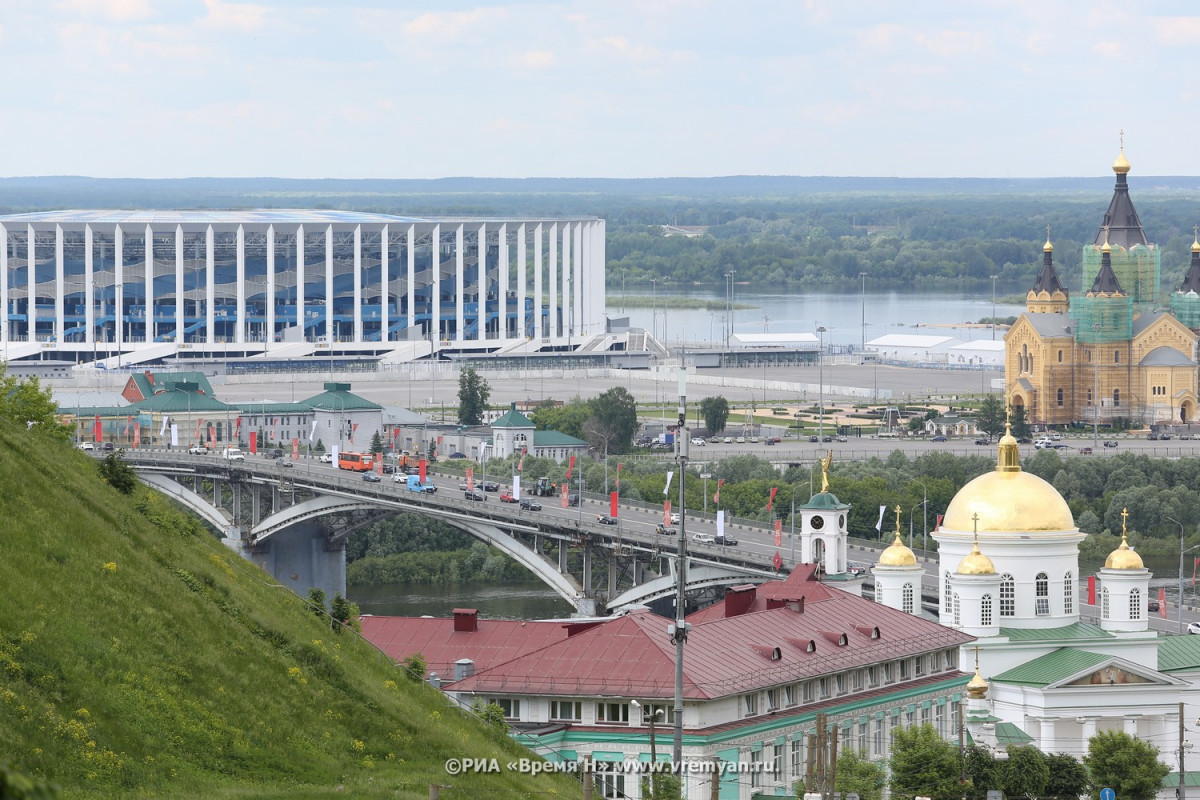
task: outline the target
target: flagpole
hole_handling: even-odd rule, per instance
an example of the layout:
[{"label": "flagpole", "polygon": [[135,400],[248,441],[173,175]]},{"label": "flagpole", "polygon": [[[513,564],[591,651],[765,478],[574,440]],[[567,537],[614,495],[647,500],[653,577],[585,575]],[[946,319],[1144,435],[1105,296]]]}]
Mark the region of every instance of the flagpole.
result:
[{"label": "flagpole", "polygon": [[687,576],[687,553],[685,491],[685,478],[690,440],[686,430],[686,366],[681,363],[679,377],[678,425],[676,435],[676,447],[680,476],[678,493],[680,520],[678,543],[678,562],[675,624],[668,629],[676,647],[674,701],[673,763],[678,766],[683,764],[682,747],[683,725],[683,672],[684,650],[688,629],[685,619],[685,611]]}]

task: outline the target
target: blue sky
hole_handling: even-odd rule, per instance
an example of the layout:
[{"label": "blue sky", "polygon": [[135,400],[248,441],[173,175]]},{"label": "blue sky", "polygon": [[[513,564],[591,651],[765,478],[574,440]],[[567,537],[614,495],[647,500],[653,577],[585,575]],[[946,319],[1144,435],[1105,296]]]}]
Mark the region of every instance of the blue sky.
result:
[{"label": "blue sky", "polygon": [[1042,177],[1108,175],[1122,129],[1134,176],[1200,174],[1200,6],[1190,2],[1109,3],[1066,0],[912,0],[601,0],[506,2],[343,0],[170,0],[5,0],[0,7],[2,176],[83,174],[102,177],[267,176],[307,178],[586,177],[769,175]]}]

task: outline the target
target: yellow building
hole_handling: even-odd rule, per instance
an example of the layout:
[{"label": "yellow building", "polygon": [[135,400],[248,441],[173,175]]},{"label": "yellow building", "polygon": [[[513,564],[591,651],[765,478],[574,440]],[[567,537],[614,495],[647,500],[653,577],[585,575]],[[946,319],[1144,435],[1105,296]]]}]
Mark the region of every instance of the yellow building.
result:
[{"label": "yellow building", "polygon": [[1113,166],[1117,179],[1113,197],[1094,242],[1083,248],[1083,284],[1091,288],[1075,299],[1059,280],[1053,265],[1053,248],[1048,231],[1041,270],[1027,296],[1027,310],[1005,335],[1005,392],[1008,405],[1024,407],[1028,422],[1064,426],[1073,422],[1109,424],[1122,419],[1135,425],[1197,422],[1197,330],[1200,326],[1200,239],[1192,247],[1192,263],[1183,283],[1171,296],[1171,311],[1157,307],[1160,266],[1158,247],[1148,241],[1128,193],[1126,177],[1130,167],[1122,151]]}]

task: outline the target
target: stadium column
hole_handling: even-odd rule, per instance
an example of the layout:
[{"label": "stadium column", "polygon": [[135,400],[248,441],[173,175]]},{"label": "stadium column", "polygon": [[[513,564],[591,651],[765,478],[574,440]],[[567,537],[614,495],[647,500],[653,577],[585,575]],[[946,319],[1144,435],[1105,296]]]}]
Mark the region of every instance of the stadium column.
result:
[{"label": "stadium column", "polygon": [[410,335],[415,323],[414,317],[415,313],[414,307],[416,298],[415,283],[415,224],[411,223],[406,232],[406,264],[407,268],[406,295],[406,335]]},{"label": "stadium column", "polygon": [[455,230],[455,264],[456,282],[455,315],[456,325],[454,338],[455,342],[461,342],[463,338],[465,318],[464,300],[465,296],[464,223],[459,222]]},{"label": "stadium column", "polygon": [[95,291],[93,245],[93,232],[90,224],[85,224],[84,291],[86,305],[85,312],[85,344],[95,344]]},{"label": "stadium column", "polygon": [[498,229],[498,268],[497,303],[498,318],[497,323],[497,337],[502,343],[509,338],[507,321],[508,317],[508,307],[507,300],[509,285],[509,251],[507,237],[507,223],[501,223]]},{"label": "stadium column", "polygon": [[562,242],[561,277],[562,334],[570,338],[574,333],[573,328],[574,324],[572,303],[573,287],[573,279],[571,263],[572,246],[571,231],[571,223],[564,221],[561,232]]},{"label": "stadium column", "polygon": [[328,342],[331,346],[336,340],[336,327],[334,311],[333,252],[333,227],[331,223],[326,227],[325,236],[325,333]]},{"label": "stadium column", "polygon": [[175,234],[175,325],[174,340],[178,345],[184,342],[184,302],[185,298],[184,275],[184,235],[182,226],[177,224]]},{"label": "stadium column", "polygon": [[303,224],[298,224],[295,231],[296,251],[295,267],[296,275],[295,287],[296,291],[296,324],[299,331],[300,341],[307,341],[305,289],[305,269],[304,238],[305,234]]},{"label": "stadium column", "polygon": [[63,342],[65,326],[65,298],[64,294],[65,272],[63,249],[63,232],[60,224],[55,225],[55,266],[56,274],[54,333],[54,340],[57,344]]},{"label": "stadium column", "polygon": [[527,231],[525,223],[521,223],[517,229],[517,305],[515,315],[515,328],[514,333],[515,337],[521,340],[525,340],[528,329],[525,314],[526,283],[527,277],[527,248],[526,239]]},{"label": "stadium column", "polygon": [[353,341],[360,344],[363,340],[362,295],[362,258],[361,235],[361,225],[356,223],[353,233],[353,310],[352,318],[353,330]]},{"label": "stadium column", "polygon": [[244,344],[246,340],[247,317],[246,312],[246,280],[245,257],[245,233],[243,225],[239,223],[236,234],[236,280],[235,329],[234,340],[236,344]]},{"label": "stadium column", "polygon": [[543,225],[540,221],[535,227],[534,236],[534,295],[532,304],[533,326],[533,338],[539,342],[544,336],[542,309],[543,281]]},{"label": "stadium column", "polygon": [[124,289],[123,238],[123,231],[118,223],[114,228],[113,236],[114,242],[114,269],[115,281],[114,292],[114,339],[116,343],[118,354],[118,364],[120,364],[120,355],[124,346],[124,320],[126,313],[126,307]]},{"label": "stadium column", "polygon": [[548,296],[547,300],[548,326],[547,337],[552,338],[559,336],[560,327],[557,310],[558,300],[557,296],[558,270],[558,223],[551,223],[548,233],[549,252],[548,257]]},{"label": "stadium column", "polygon": [[266,230],[266,287],[264,300],[266,325],[263,334],[264,353],[274,343],[276,322],[275,317],[275,251],[274,228],[272,223]]},{"label": "stadium column", "polygon": [[430,253],[430,307],[431,311],[430,324],[431,356],[436,353],[441,337],[440,310],[440,290],[439,286],[440,276],[440,224],[435,224],[431,230]]},{"label": "stadium column", "polygon": [[26,257],[26,273],[27,277],[26,292],[26,313],[28,341],[37,342],[35,309],[36,263],[35,258],[36,252],[35,239],[36,241],[35,231],[32,224],[27,224]]},{"label": "stadium column", "polygon": [[212,224],[206,226],[205,239],[205,333],[204,340],[210,347],[218,342],[215,327],[215,234]]},{"label": "stadium column", "polygon": [[10,336],[10,326],[8,258],[9,244],[7,227],[0,223],[0,342],[5,345],[5,357],[7,358],[7,346]]},{"label": "stadium column", "polygon": [[585,326],[586,316],[582,300],[586,294],[584,282],[584,273],[583,222],[576,222],[572,224],[574,236],[573,257],[574,264],[575,286],[573,302],[575,310],[574,318],[575,318],[576,333],[581,339]]},{"label": "stadium column", "polygon": [[150,344],[154,339],[154,235],[152,225],[146,224],[143,243],[145,282],[145,300],[143,334],[143,341]]},{"label": "stadium column", "polygon": [[386,346],[389,339],[389,308],[390,302],[389,283],[389,246],[390,226],[384,223],[379,235],[380,247],[380,332],[380,341]]},{"label": "stadium column", "polygon": [[475,336],[476,340],[481,341],[486,340],[487,311],[488,295],[487,264],[486,258],[487,250],[487,226],[485,222],[480,224],[477,234],[476,248],[477,252],[476,288],[475,296],[477,296]]}]

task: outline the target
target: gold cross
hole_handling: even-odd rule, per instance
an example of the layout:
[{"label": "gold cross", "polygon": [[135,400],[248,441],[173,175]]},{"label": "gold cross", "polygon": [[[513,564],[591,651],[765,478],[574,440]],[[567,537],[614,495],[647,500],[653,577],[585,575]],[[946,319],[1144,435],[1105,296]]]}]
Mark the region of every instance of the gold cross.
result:
[{"label": "gold cross", "polygon": [[1124,537],[1126,533],[1126,521],[1129,514],[1127,508],[1123,508],[1121,513],[1122,519],[1122,532]]},{"label": "gold cross", "polygon": [[900,504],[895,505],[896,521],[896,535],[899,539],[901,531],[901,512],[902,508]]}]

